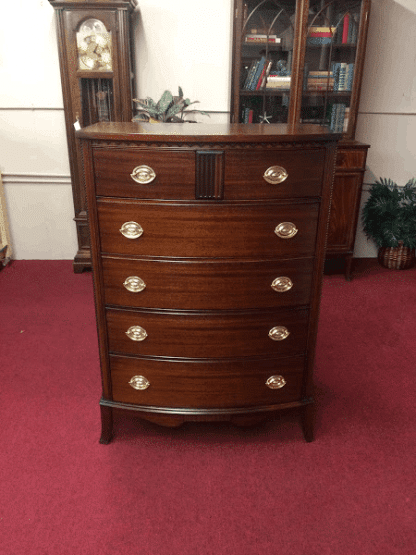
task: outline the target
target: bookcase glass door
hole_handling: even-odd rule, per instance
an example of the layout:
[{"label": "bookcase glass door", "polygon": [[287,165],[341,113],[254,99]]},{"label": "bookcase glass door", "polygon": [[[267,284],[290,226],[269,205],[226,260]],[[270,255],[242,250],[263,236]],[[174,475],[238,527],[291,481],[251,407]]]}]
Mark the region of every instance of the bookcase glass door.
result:
[{"label": "bookcase glass door", "polygon": [[237,70],[239,74],[239,95],[237,101],[239,105],[239,123],[286,123],[288,119],[289,104],[290,100],[296,2],[284,0],[247,0],[243,5],[243,10],[240,27],[237,32],[240,66]]},{"label": "bookcase glass door", "polygon": [[317,123],[329,126],[334,131],[348,134],[351,121],[350,110],[353,95],[361,10],[362,0],[310,0],[309,7],[308,29],[306,42],[301,110],[300,121],[306,123]]}]

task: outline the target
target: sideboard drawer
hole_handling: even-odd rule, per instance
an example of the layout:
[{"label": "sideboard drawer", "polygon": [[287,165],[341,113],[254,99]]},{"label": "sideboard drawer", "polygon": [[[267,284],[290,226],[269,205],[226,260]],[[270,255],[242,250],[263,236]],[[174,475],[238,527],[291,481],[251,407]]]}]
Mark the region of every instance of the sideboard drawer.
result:
[{"label": "sideboard drawer", "polygon": [[357,149],[351,148],[340,148],[337,150],[336,161],[336,169],[339,170],[344,169],[348,171],[355,170],[359,169],[364,170],[366,161],[367,152],[366,148]]},{"label": "sideboard drawer", "polygon": [[[94,164],[96,176],[96,193],[100,196],[151,199],[163,198],[168,199],[195,199],[195,152],[183,151],[171,151],[167,152],[141,149],[135,150],[99,150],[94,152]],[[139,168],[144,166],[153,170],[155,176],[150,183],[137,183],[131,176],[135,168]],[[138,178],[145,181],[147,176],[152,177],[148,170],[142,169]]]},{"label": "sideboard drawer", "polygon": [[[256,152],[234,151],[227,152],[226,159],[224,196],[225,200],[280,198],[290,198],[316,196],[321,195],[325,151],[317,149],[298,151],[292,150],[260,151]],[[270,169],[285,179],[279,183],[269,183],[263,175]]]},{"label": "sideboard drawer", "polygon": [[[107,309],[108,340],[110,352],[123,354],[194,358],[254,356],[263,354],[285,356],[303,354],[306,348],[307,338],[308,310],[279,310],[260,313],[247,312],[227,313],[200,313],[184,312]],[[268,334],[277,327],[286,333],[278,340],[273,340]],[[130,338],[134,335],[136,339]]]},{"label": "sideboard drawer", "polygon": [[[206,203],[168,203],[145,201],[131,201],[99,199],[98,204],[98,211],[101,247],[103,253],[168,257],[276,257],[291,257],[312,256],[314,252],[319,208],[319,204],[309,203],[268,204],[220,203],[211,206]],[[138,238],[126,238],[121,231],[123,224],[134,221],[135,230],[140,229]],[[283,226],[285,234],[290,228],[294,230],[294,236],[290,238],[281,238],[275,232],[276,228],[288,222],[291,226]]]},{"label": "sideboard drawer", "polygon": [[105,304],[113,305],[149,308],[209,310],[263,308],[307,305],[310,301],[312,282],[313,258],[289,259],[263,262],[255,261],[224,261],[212,260],[194,261],[185,259],[179,260],[162,259],[158,260],[141,259],[129,259],[104,256],[102,260],[105,297]]},{"label": "sideboard drawer", "polygon": [[[165,361],[115,356],[111,355],[110,360],[113,399],[118,402],[164,407],[201,408],[214,408],[239,407],[276,404],[296,401],[301,398],[304,364],[304,357],[293,357],[281,359],[239,361],[203,362]],[[134,389],[129,383],[135,376],[141,376],[147,380],[145,389]],[[274,389],[269,388],[266,383],[271,376],[281,377],[281,387]]]}]

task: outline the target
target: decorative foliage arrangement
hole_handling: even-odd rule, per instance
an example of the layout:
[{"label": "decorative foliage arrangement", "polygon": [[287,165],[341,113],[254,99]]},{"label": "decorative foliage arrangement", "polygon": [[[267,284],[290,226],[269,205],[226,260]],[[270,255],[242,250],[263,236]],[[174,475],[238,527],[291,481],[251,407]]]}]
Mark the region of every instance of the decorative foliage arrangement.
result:
[{"label": "decorative foliage arrangement", "polygon": [[196,123],[195,120],[185,119],[191,114],[209,115],[204,112],[193,109],[189,109],[190,106],[199,102],[199,101],[192,102],[188,99],[184,99],[182,88],[178,87],[178,96],[174,97],[170,91],[166,90],[162,95],[157,104],[152,98],[148,97],[144,100],[133,99],[138,105],[137,114],[132,121],[154,121],[174,123],[184,123],[182,122]]},{"label": "decorative foliage arrangement", "polygon": [[416,178],[410,179],[404,187],[400,187],[390,179],[381,178],[375,182],[370,189],[370,196],[364,206],[362,218],[364,231],[368,237],[374,240],[378,247],[394,247],[403,246],[412,249],[416,247]]}]

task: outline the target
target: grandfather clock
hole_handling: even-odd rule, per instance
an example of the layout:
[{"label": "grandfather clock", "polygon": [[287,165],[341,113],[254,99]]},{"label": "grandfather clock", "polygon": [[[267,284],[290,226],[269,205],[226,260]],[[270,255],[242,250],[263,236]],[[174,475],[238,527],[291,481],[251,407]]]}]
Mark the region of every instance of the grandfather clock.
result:
[{"label": "grandfather clock", "polygon": [[74,259],[74,272],[79,273],[91,265],[90,248],[81,154],[75,135],[76,128],[103,121],[128,121],[132,120],[133,59],[131,19],[138,0],[48,0],[55,10],[66,127],[78,242],[78,251]]}]

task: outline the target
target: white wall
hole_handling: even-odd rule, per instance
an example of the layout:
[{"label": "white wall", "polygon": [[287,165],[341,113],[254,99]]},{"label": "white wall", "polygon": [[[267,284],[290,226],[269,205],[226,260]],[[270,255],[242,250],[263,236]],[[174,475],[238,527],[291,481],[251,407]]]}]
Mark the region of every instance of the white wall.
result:
[{"label": "white wall", "polygon": [[72,259],[77,251],[77,246],[67,148],[56,36],[54,11],[47,0],[16,0],[2,4],[2,15],[0,22],[0,168],[3,176],[13,250],[15,259]]},{"label": "white wall", "polygon": [[[47,0],[16,0],[2,4],[0,23],[0,170],[3,175],[15,259],[72,259],[77,251],[76,235],[70,181],[57,48],[54,11]],[[188,98],[201,101],[197,108],[214,112],[208,121],[228,121],[230,90],[231,26],[232,0],[140,0],[139,12],[135,16],[135,42],[137,70],[137,97],[158,97],[166,89],[176,91],[179,84]],[[403,184],[416,173],[416,2],[412,0],[373,0],[365,70],[356,138],[370,144],[364,194],[375,177],[390,177]],[[355,256],[376,256],[376,249],[364,237],[359,226]]]},{"label": "white wall", "polygon": [[[368,186],[378,177],[388,177],[403,186],[409,179],[416,176],[416,0],[373,0],[372,3],[363,82],[356,138],[371,145],[368,154],[364,188],[361,205],[368,199]],[[361,222],[359,222],[355,251],[355,255],[359,257],[376,256],[377,249],[373,243],[368,241],[362,232]]]}]

